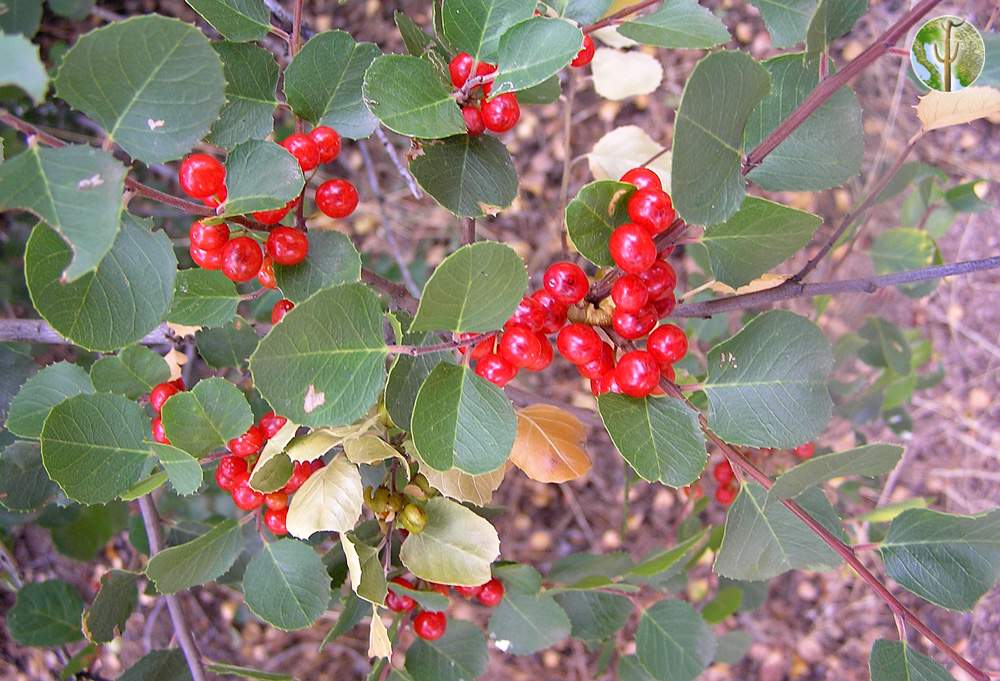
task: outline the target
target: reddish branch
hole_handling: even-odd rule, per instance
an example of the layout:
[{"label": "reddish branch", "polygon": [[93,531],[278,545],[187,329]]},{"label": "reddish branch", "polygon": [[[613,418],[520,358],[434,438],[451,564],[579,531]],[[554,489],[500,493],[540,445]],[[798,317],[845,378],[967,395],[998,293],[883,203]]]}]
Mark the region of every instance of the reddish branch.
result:
[{"label": "reddish branch", "polygon": [[620,23],[625,19],[635,13],[656,4],[661,0],[643,0],[643,1],[620,10],[592,24],[586,26],[582,28],[584,33],[590,33],[608,26]]}]

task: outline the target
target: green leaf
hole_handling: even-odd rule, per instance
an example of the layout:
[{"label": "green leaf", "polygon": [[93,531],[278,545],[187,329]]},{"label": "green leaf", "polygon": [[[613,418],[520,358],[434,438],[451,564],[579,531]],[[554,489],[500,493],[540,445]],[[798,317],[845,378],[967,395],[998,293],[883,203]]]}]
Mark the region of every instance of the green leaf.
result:
[{"label": "green leaf", "polygon": [[490,564],[499,556],[499,540],[495,529],[488,521],[461,505],[442,497],[436,497],[429,500],[424,509],[427,516],[427,524],[422,533],[409,535],[404,541],[400,550],[400,560],[416,577],[441,584],[473,586],[481,585],[491,578]]},{"label": "green leaf", "polygon": [[300,629],[310,626],[325,612],[331,597],[330,578],[320,557],[308,544],[292,539],[282,539],[264,544],[263,549],[252,559],[245,572],[243,583],[246,604],[255,615],[275,627],[284,631]]},{"label": "green leaf", "polygon": [[[940,260],[940,254],[934,241],[925,231],[917,228],[900,227],[881,232],[874,239],[870,253],[876,274],[881,275],[927,267]],[[918,298],[929,294],[937,285],[937,280],[927,282],[899,286],[899,291],[910,297]]]},{"label": "green leaf", "polygon": [[[838,566],[842,560],[833,550],[775,497],[755,483],[746,483],[728,513],[723,541],[714,566],[716,573],[734,579],[753,581],[766,580],[793,569],[830,570]],[[823,494],[818,489],[809,489],[796,500],[811,515],[832,531],[842,535],[836,514]]]},{"label": "green leaf", "polygon": [[916,651],[905,641],[876,640],[872,646],[869,663],[871,681],[955,681],[947,671],[931,658]]},{"label": "green leaf", "polygon": [[435,37],[428,34],[412,19],[408,15],[398,10],[393,13],[394,22],[399,32],[408,53],[414,56],[420,56],[435,44]]},{"label": "green leaf", "polygon": [[[844,87],[837,91],[799,126],[747,175],[750,180],[770,191],[796,190],[801,191],[821,190],[837,186],[859,173],[864,149],[864,135],[861,118],[861,109],[856,96],[850,88]],[[772,78],[771,91],[753,112],[747,122],[744,141],[747,148],[755,147],[798,107],[801,102],[814,90],[819,81],[819,68],[817,60],[807,60],[801,52],[779,56],[762,62]],[[835,147],[838,153],[830,153]]]},{"label": "green leaf", "polygon": [[518,94],[518,100],[520,105],[547,104],[557,102],[561,94],[561,84],[558,75],[555,75],[536,85],[521,91]]},{"label": "green leaf", "polygon": [[18,88],[30,97],[36,105],[43,103],[48,87],[48,75],[42,62],[39,48],[22,35],[12,35],[0,34],[0,86],[13,86]]},{"label": "green leaf", "polygon": [[[65,54],[55,81],[57,96],[99,123],[107,131],[109,140],[116,142],[132,157],[149,164],[174,160],[184,155],[207,134],[224,103],[225,80],[221,63],[207,38],[194,26],[172,18],[151,14],[112,23],[87,33]],[[95,74],[99,74],[103,82],[115,84],[113,88],[94,88]]]},{"label": "green leaf", "polygon": [[[413,407],[419,388],[430,373],[439,363],[453,357],[451,353],[445,351],[414,356],[398,355],[389,372],[385,390],[384,404],[393,422],[404,430],[410,431]],[[420,346],[433,345],[441,341],[437,335],[429,332],[405,332],[400,343]]]},{"label": "green leaf", "polygon": [[832,41],[850,31],[854,24],[866,11],[868,7],[868,0],[819,0],[809,22],[805,37],[807,54],[811,56],[825,51]]},{"label": "green leaf", "polygon": [[70,249],[53,229],[41,224],[34,228],[25,252],[25,277],[35,308],[59,333],[80,346],[93,351],[112,351],[139,340],[158,325],[169,308],[176,274],[176,262],[171,242],[163,231],[150,232],[150,222],[125,214],[112,249],[103,257],[95,272],[88,273],[68,284],[60,284],[60,276],[71,258]]},{"label": "green leaf", "polygon": [[291,477],[293,470],[293,464],[288,455],[281,451],[277,451],[269,456],[262,453],[254,467],[249,482],[252,489],[265,493],[275,492],[283,488]]},{"label": "green leaf", "polygon": [[29,583],[19,590],[14,605],[6,614],[7,629],[14,640],[24,646],[52,647],[76,641],[82,638],[80,625],[83,603],[77,591],[68,583],[58,580]]},{"label": "green leaf", "polygon": [[394,582],[389,582],[387,587],[396,594],[411,597],[422,609],[438,612],[443,612],[447,610],[450,603],[449,598],[435,591],[412,589]]},{"label": "green leaf", "polygon": [[121,197],[126,169],[108,153],[91,147],[70,146],[54,149],[31,145],[26,151],[0,164],[0,211],[18,208],[26,210],[47,222],[64,240],[65,257],[59,259],[59,271],[50,268],[49,275],[55,280],[75,281],[97,268],[116,242],[122,217]]},{"label": "green leaf", "polygon": [[824,455],[803,462],[779,476],[770,492],[775,499],[783,499],[795,497],[807,489],[837,477],[856,476],[875,477],[889,472],[896,466],[903,452],[903,448],[897,445],[874,443],[841,452]]},{"label": "green leaf", "polygon": [[192,678],[183,653],[178,647],[173,649],[154,650],[143,657],[119,677],[117,681],[191,681]]},{"label": "green leaf", "polygon": [[819,216],[756,197],[747,197],[739,210],[726,221],[706,228],[702,240],[708,251],[713,273],[716,279],[734,288],[744,286],[770,270],[807,245],[822,221]]},{"label": "green leaf", "polygon": [[603,266],[614,266],[608,247],[608,242],[612,232],[616,227],[629,221],[627,210],[628,199],[634,191],[634,185],[608,180],[602,180],[586,184],[566,207],[565,218],[569,236],[574,246],[582,255],[595,264]]},{"label": "green leaf", "polygon": [[805,40],[806,32],[815,9],[818,0],[752,0],[752,4],[759,10],[770,33],[773,46],[777,48],[789,48]]},{"label": "green leaf", "polygon": [[172,306],[166,316],[167,320],[175,324],[199,326],[221,326],[232,320],[235,316],[240,297],[235,284],[219,271],[195,268],[178,271]]},{"label": "green leaf", "polygon": [[332,641],[354,628],[370,612],[368,603],[359,598],[352,592],[348,593],[336,623],[327,633],[319,647],[321,651]]},{"label": "green leaf", "polygon": [[911,351],[908,341],[900,328],[888,321],[870,315],[858,333],[866,342],[857,352],[859,358],[871,366],[891,368],[896,374],[903,375],[909,374],[911,370]]},{"label": "green leaf", "polygon": [[94,643],[108,643],[116,637],[116,632],[124,632],[127,619],[134,611],[138,603],[138,587],[139,573],[115,569],[107,571],[101,578],[99,590],[90,606],[83,612],[82,621],[83,630],[89,640]]},{"label": "green leaf", "polygon": [[620,656],[618,664],[618,677],[619,681],[656,681],[641,664],[637,656],[633,655]]},{"label": "green leaf", "polygon": [[414,404],[411,436],[421,459],[430,467],[440,471],[456,468],[474,475],[496,470],[505,463],[513,446],[517,430],[517,420],[512,407],[500,389],[474,373],[469,368],[442,362],[431,373],[423,383]]},{"label": "green leaf", "polygon": [[517,177],[513,162],[505,145],[495,137],[459,135],[423,147],[423,153],[411,162],[410,169],[420,186],[441,205],[454,214],[463,217],[479,217],[495,214],[510,206],[517,194]]},{"label": "green leaf", "polygon": [[430,62],[417,57],[397,55],[384,55],[374,59],[365,73],[362,92],[364,101],[370,111],[388,128],[402,135],[431,139],[442,138],[467,132],[464,120],[455,99],[439,78]]},{"label": "green leaf", "polygon": [[217,328],[203,328],[196,332],[195,336],[198,352],[208,365],[216,369],[229,368],[240,368],[257,347],[260,339],[254,327],[244,319],[237,317],[231,322]]},{"label": "green leaf", "polygon": [[915,509],[926,508],[928,504],[927,499],[922,497],[914,497],[876,508],[868,512],[859,515],[854,519],[861,522],[878,523],[883,523],[890,522],[906,510]]},{"label": "green leaf", "polygon": [[550,582],[573,585],[594,577],[600,577],[609,580],[623,574],[632,567],[632,562],[628,555],[623,552],[613,552],[606,554],[596,554],[582,553],[570,554],[555,561],[548,573],[548,578]]},{"label": "green leaf", "polygon": [[61,554],[82,562],[91,562],[114,535],[124,529],[128,515],[127,506],[119,501],[106,504],[83,507],[71,506],[59,513],[57,522],[50,529],[53,542]]},{"label": "green leaf", "polygon": [[172,594],[214,580],[225,573],[234,563],[244,548],[244,539],[240,525],[235,520],[226,520],[217,524],[204,534],[188,542],[164,549],[150,558],[145,571],[161,594]]},{"label": "green leaf", "polygon": [[277,411],[296,423],[316,427],[344,425],[352,423],[367,412],[384,388],[386,347],[383,338],[383,316],[378,296],[361,284],[348,284],[322,290],[292,310],[264,338],[250,359],[250,366],[256,386],[266,401]]},{"label": "green leaf", "polygon": [[0,456],[0,506],[13,512],[27,512],[39,509],[54,495],[56,490],[42,464],[40,445],[31,442],[17,441],[6,447]]},{"label": "green leaf", "polygon": [[153,387],[169,379],[170,371],[164,359],[157,353],[141,345],[133,345],[122,349],[116,356],[105,357],[92,364],[90,377],[97,391],[123,394],[130,399],[136,399],[150,392]]},{"label": "green leaf", "polygon": [[444,636],[434,641],[415,639],[406,652],[405,669],[418,681],[467,681],[478,678],[484,674],[488,663],[488,651],[482,632],[475,624],[463,620],[449,619]]},{"label": "green leaf", "polygon": [[499,329],[515,310],[527,288],[528,280],[524,263],[514,250],[504,244],[483,241],[464,246],[444,259],[425,284],[416,316],[410,327],[410,331],[428,331],[483,332]]},{"label": "green leaf", "polygon": [[618,31],[621,35],[643,44],[666,48],[683,48],[708,49],[729,41],[730,35],[723,22],[707,8],[702,6],[695,0],[670,0],[662,5],[654,12],[628,21],[618,26]]},{"label": "green leaf", "polygon": [[387,584],[384,569],[380,560],[380,550],[363,542],[355,536],[355,532],[346,532],[341,534],[341,543],[347,562],[352,589],[358,596],[371,603],[380,606],[384,604],[387,593]]},{"label": "green leaf", "polygon": [[[208,141],[229,150],[249,140],[264,138],[272,132],[274,124],[273,115],[277,102],[275,95],[279,70],[273,55],[266,49],[248,44],[222,42],[212,44],[222,61],[226,83],[225,93],[226,102],[212,128]],[[199,0],[199,2],[215,2],[218,0]],[[224,0],[230,2],[241,0]]]},{"label": "green leaf", "polygon": [[993,205],[981,199],[977,193],[977,187],[988,182],[983,179],[978,179],[959,184],[947,190],[944,195],[949,207],[953,210],[965,213],[974,213],[983,212],[991,209]]},{"label": "green leaf", "polygon": [[260,40],[267,34],[270,26],[270,11],[262,0],[185,0],[188,4],[227,40],[241,42]]},{"label": "green leaf", "polygon": [[307,539],[317,532],[334,531],[344,533],[355,527],[361,515],[363,499],[362,479],[358,468],[343,456],[339,456],[311,476],[294,495],[289,508],[286,523],[289,533],[302,539]]},{"label": "green leaf", "polygon": [[667,571],[687,556],[695,545],[699,544],[704,537],[704,531],[700,531],[669,549],[657,552],[647,556],[633,567],[628,568],[629,574],[647,578],[654,577]]},{"label": "green leaf", "polygon": [[41,433],[43,463],[51,479],[56,482],[68,497],[83,504],[106,503],[128,490],[142,476],[149,454],[144,442],[149,430],[149,422],[138,405],[119,395],[105,394],[81,394],[63,401],[51,410]]},{"label": "green leaf", "polygon": [[565,611],[571,622],[571,634],[573,638],[588,641],[601,641],[613,635],[625,625],[633,608],[632,603],[627,597],[603,592],[585,591],[559,593],[555,598],[560,607]]},{"label": "green leaf", "polygon": [[299,304],[318,290],[359,281],[361,273],[361,259],[357,250],[349,238],[344,234],[333,230],[311,229],[308,233],[309,250],[307,258],[298,265],[290,266],[274,265],[275,279],[285,298]]},{"label": "green leaf", "polygon": [[258,669],[242,666],[218,662],[210,662],[205,665],[206,670],[214,674],[225,676],[231,676],[243,679],[252,679],[256,681],[296,681],[291,675],[263,671]]},{"label": "green leaf", "polygon": [[554,10],[558,15],[573,20],[582,25],[594,23],[606,13],[612,4],[612,0],[550,0],[544,3]]},{"label": "green leaf", "polygon": [[686,83],[676,117],[671,169],[672,195],[676,209],[686,221],[698,224],[716,224],[725,221],[739,209],[745,196],[745,184],[741,169],[743,154],[743,131],[750,114],[769,91],[770,79],[766,70],[744,52],[725,51],[712,54],[698,62]]},{"label": "green leaf", "polygon": [[195,458],[185,451],[173,446],[156,443],[150,443],[152,454],[157,457],[162,465],[175,492],[181,496],[191,495],[199,489],[203,480],[203,471],[201,466]]},{"label": "green leaf", "polygon": [[610,436],[621,454],[640,477],[648,481],[659,481],[674,487],[681,487],[698,479],[704,469],[707,460],[706,445],[696,412],[677,399],[664,397],[636,399],[622,395],[607,393],[598,399],[599,411]]},{"label": "green leaf", "polygon": [[906,510],[893,521],[888,534],[878,548],[888,575],[906,589],[926,600],[947,609],[970,611],[982,595],[993,587],[1000,578],[1000,509],[973,516],[954,515],[923,509]]},{"label": "green leaf", "polygon": [[729,586],[720,589],[715,598],[704,606],[701,612],[703,619],[710,624],[717,624],[721,622],[731,615],[737,612],[741,605],[743,596],[743,592],[739,587],[733,586]]},{"label": "green leaf", "polygon": [[168,477],[165,471],[158,471],[147,476],[131,487],[125,492],[120,495],[120,499],[124,501],[133,501],[150,494],[168,481]]},{"label": "green leaf", "polygon": [[832,403],[826,381],[834,363],[830,345],[817,326],[807,319],[783,310],[772,310],[756,317],[734,336],[712,348],[708,355],[708,377],[703,386],[709,401],[708,422],[713,431],[727,442],[752,446],[790,448],[811,440],[821,433],[831,416]]},{"label": "green leaf", "polygon": [[84,369],[77,365],[67,362],[60,362],[47,366],[32,377],[21,387],[11,404],[5,428],[21,438],[37,439],[40,435],[46,418],[52,408],[67,398],[82,394],[91,394],[95,392],[91,379]]},{"label": "green leaf", "polygon": [[489,622],[489,633],[497,648],[504,652],[516,655],[528,655],[553,646],[569,636],[572,627],[569,617],[552,596],[544,595],[529,595],[516,592],[508,592],[491,616]]},{"label": "green leaf", "polygon": [[514,25],[532,16],[535,6],[534,0],[444,0],[441,15],[444,40],[456,51],[468,52],[478,61],[495,62],[501,37]]},{"label": "green leaf", "polygon": [[244,395],[237,387],[225,379],[216,377],[202,380],[191,390],[177,393],[164,403],[161,413],[165,432],[172,445],[195,456],[201,456],[213,449],[225,447],[228,441],[243,434],[253,423],[252,413]]},{"label": "green leaf", "polygon": [[21,386],[38,369],[31,352],[31,345],[19,343],[0,343],[0,419],[5,418],[11,402]]},{"label": "green leaf", "polygon": [[752,638],[749,633],[743,630],[730,630],[719,637],[715,658],[716,662],[727,664],[737,664],[744,658],[752,644]]},{"label": "green leaf", "polygon": [[517,92],[541,83],[567,66],[581,49],[583,37],[579,28],[564,20],[538,16],[515,24],[500,37],[497,75],[492,87],[490,96],[494,97],[507,92]]},{"label": "green leaf", "polygon": [[43,9],[41,0],[3,0],[0,4],[0,25],[0,32],[11,34],[19,33],[30,39],[38,30],[42,15]]},{"label": "green leaf", "polygon": [[692,681],[702,673],[714,657],[716,646],[716,640],[710,628],[689,603],[676,600],[662,600],[643,612],[636,635],[636,652],[640,662],[653,678],[681,681]]},{"label": "green leaf", "polygon": [[223,206],[225,216],[241,215],[253,212],[281,208],[300,195],[304,185],[304,179],[297,160],[279,144],[265,140],[250,140],[235,147],[226,158],[226,178],[227,198]]}]

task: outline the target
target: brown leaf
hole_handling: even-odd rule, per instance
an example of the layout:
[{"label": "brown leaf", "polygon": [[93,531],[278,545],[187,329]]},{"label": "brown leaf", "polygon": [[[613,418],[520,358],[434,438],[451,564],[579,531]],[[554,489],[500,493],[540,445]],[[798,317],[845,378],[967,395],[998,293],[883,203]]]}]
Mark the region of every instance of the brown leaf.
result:
[{"label": "brown leaf", "polygon": [[548,404],[535,404],[520,410],[517,415],[518,429],[510,460],[530,478],[537,481],[558,483],[578,479],[591,469],[591,459],[581,446],[586,438],[586,428],[582,422],[570,413]]}]

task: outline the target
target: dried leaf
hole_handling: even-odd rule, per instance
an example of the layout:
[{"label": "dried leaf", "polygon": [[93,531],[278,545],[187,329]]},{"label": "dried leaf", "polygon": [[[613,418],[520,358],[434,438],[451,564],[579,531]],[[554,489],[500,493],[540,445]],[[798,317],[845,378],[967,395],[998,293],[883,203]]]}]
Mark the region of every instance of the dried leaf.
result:
[{"label": "dried leaf", "polygon": [[535,404],[518,411],[518,429],[510,460],[530,478],[537,481],[560,483],[580,478],[591,469],[591,459],[582,447],[586,437],[586,428],[582,422],[571,414],[557,407],[545,404]]},{"label": "dried leaf", "polygon": [[661,64],[656,58],[638,51],[624,52],[608,48],[598,48],[591,64],[595,89],[600,96],[612,100],[622,100],[633,96],[649,94],[656,90],[662,81],[663,71]]},{"label": "dried leaf", "polygon": [[[663,147],[641,128],[633,125],[625,125],[612,130],[599,139],[588,156],[588,161],[591,172],[596,180],[610,179],[617,180],[627,171],[644,163],[662,151]],[[659,175],[664,190],[670,192],[670,173],[671,155],[668,151],[647,166]]]},{"label": "dried leaf", "polygon": [[373,604],[370,631],[368,654],[369,658],[390,658],[392,653],[392,645],[388,635],[388,632],[378,613],[378,607]]},{"label": "dried leaf", "polygon": [[920,99],[916,109],[924,131],[928,131],[954,125],[962,124],[984,117],[1000,113],[1000,90],[988,87],[970,87],[959,91],[949,93],[932,91]]}]

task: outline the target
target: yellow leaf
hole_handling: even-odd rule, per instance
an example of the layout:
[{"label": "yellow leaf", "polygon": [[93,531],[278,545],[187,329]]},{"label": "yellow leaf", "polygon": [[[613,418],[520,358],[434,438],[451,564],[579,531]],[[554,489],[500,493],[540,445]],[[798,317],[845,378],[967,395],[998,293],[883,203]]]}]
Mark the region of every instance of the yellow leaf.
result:
[{"label": "yellow leaf", "polygon": [[377,606],[373,604],[370,628],[370,633],[368,654],[369,658],[390,658],[392,653],[392,647],[385,624],[382,621],[379,615]]},{"label": "yellow leaf", "polygon": [[182,377],[182,368],[188,361],[186,354],[174,348],[172,348],[164,355],[164,359],[168,365],[170,373],[169,380],[175,380]]},{"label": "yellow leaf", "polygon": [[919,100],[916,110],[924,131],[928,131],[954,125],[967,123],[980,118],[1000,113],[1000,90],[989,87],[970,87],[959,91],[948,93],[933,90]]},{"label": "yellow leaf", "polygon": [[531,479],[541,482],[564,482],[576,479],[587,473],[591,467],[590,457],[582,447],[586,437],[586,428],[582,422],[571,414],[557,407],[545,404],[535,404],[520,410],[517,415],[518,429],[510,460]]},{"label": "yellow leaf", "polygon": [[430,485],[444,496],[458,501],[471,503],[478,506],[484,506],[490,503],[493,494],[503,481],[507,468],[507,464],[494,471],[477,475],[470,475],[456,468],[443,472],[434,470],[425,464],[412,445],[412,441],[406,440],[403,444],[404,450],[420,463],[420,471],[427,479]]},{"label": "yellow leaf", "polygon": [[781,284],[788,279],[788,275],[772,273],[766,273],[760,277],[737,289],[716,280],[712,280],[695,289],[687,291],[681,299],[685,300],[706,289],[722,295],[739,295],[771,289]]},{"label": "yellow leaf", "polygon": [[602,97],[612,100],[620,100],[639,95],[650,94],[658,88],[662,80],[663,70],[659,61],[652,56],[636,51],[624,52],[609,48],[598,48],[591,65],[595,90]]},{"label": "yellow leaf", "polygon": [[[627,171],[642,164],[663,150],[662,146],[640,127],[632,125],[619,127],[609,132],[599,139],[588,156],[588,163],[592,174],[596,180],[608,179],[617,180]],[[665,191],[670,192],[670,177],[671,155],[668,151],[648,166],[659,176]]]},{"label": "yellow leaf", "polygon": [[401,453],[389,444],[375,435],[366,434],[359,437],[346,440],[343,445],[345,454],[352,463],[359,464],[373,464],[395,457],[401,462],[401,469],[408,480],[409,468],[408,463]]},{"label": "yellow leaf", "polygon": [[312,474],[292,498],[286,520],[287,529],[291,535],[300,539],[307,539],[315,532],[327,531],[346,532],[354,528],[361,515],[363,499],[362,479],[358,468],[343,456],[338,456],[324,467]]}]

